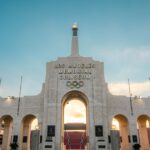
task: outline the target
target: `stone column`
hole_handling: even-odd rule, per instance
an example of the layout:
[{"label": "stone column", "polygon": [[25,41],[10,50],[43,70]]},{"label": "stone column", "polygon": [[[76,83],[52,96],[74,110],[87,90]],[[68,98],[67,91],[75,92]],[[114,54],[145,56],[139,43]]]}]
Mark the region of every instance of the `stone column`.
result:
[{"label": "stone column", "polygon": [[95,130],[94,117],[95,117],[93,113],[93,103],[89,102],[89,111],[88,109],[89,113],[89,145],[88,150],[96,150],[95,137]]},{"label": "stone column", "polygon": [[19,145],[19,141],[21,133],[20,134],[21,130],[21,122],[17,116],[16,116],[13,121],[12,137],[11,142],[11,143],[16,142],[18,145],[20,149],[21,146]]},{"label": "stone column", "polygon": [[134,144],[139,143],[139,136],[137,126],[137,122],[136,117],[132,116],[130,116],[129,121],[129,131],[131,142],[130,147],[131,145],[131,149],[132,148]]},{"label": "stone column", "polygon": [[[38,122],[38,127],[40,131],[40,135],[39,136],[40,136],[39,139],[40,139],[40,141],[39,141],[39,150],[42,150],[42,143],[43,143],[43,141],[41,141],[41,136],[42,136],[42,122],[39,120],[39,122]],[[43,138],[43,137],[42,137]],[[42,140],[43,140],[43,139]]]},{"label": "stone column", "polygon": [[57,113],[56,111],[57,115],[56,128],[56,135],[55,146],[56,150],[59,149],[57,150],[61,150],[62,144],[62,139],[63,141],[61,134],[62,129],[61,131],[62,127],[62,116],[61,107],[61,103],[56,104],[57,106]]}]

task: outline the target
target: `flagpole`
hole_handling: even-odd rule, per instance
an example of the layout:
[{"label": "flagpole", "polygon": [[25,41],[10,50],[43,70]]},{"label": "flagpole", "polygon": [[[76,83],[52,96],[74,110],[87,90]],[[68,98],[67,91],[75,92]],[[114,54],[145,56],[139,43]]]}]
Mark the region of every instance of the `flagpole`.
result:
[{"label": "flagpole", "polygon": [[[0,77],[0,90],[1,88],[2,79]],[[1,95],[0,94],[0,96],[1,96]]]},{"label": "flagpole", "polygon": [[133,111],[132,100],[131,95],[132,97],[130,86],[130,80],[128,78],[128,83],[129,91],[130,103],[131,114],[133,117]]},{"label": "flagpole", "polygon": [[17,113],[17,117],[19,115],[20,107],[20,103],[21,95],[22,83],[22,75],[21,77],[20,86],[19,93],[18,104]]},{"label": "flagpole", "polygon": [[2,79],[0,77],[0,88],[1,86]]},{"label": "flagpole", "polygon": [[[150,77],[148,79],[150,84]],[[150,97],[149,95],[148,97]]]}]

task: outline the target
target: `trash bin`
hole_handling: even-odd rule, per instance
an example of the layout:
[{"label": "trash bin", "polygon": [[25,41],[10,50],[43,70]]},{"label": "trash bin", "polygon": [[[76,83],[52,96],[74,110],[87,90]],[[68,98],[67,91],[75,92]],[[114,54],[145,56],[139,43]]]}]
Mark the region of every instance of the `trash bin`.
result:
[{"label": "trash bin", "polygon": [[140,144],[137,143],[133,145],[133,150],[140,150],[140,146],[141,148]]},{"label": "trash bin", "polygon": [[12,143],[10,144],[11,150],[17,150],[18,148],[18,144],[16,143]]}]

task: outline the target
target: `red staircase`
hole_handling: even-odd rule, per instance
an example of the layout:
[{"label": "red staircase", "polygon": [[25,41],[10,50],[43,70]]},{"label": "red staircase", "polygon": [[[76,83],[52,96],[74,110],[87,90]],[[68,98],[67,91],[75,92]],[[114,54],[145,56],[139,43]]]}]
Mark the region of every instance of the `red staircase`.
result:
[{"label": "red staircase", "polygon": [[77,150],[80,149],[85,149],[85,146],[87,142],[86,137],[86,133],[83,131],[68,131],[70,132],[66,131],[64,133],[64,143],[66,147],[66,150],[77,149]]}]

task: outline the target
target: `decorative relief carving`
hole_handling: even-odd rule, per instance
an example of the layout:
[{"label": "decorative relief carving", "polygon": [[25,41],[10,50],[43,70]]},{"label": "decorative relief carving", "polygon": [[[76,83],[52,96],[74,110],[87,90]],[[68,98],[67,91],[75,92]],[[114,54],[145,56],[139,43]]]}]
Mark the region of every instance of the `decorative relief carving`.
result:
[{"label": "decorative relief carving", "polygon": [[82,81],[67,81],[66,84],[66,86],[72,89],[75,88],[79,88],[84,86],[84,82]]}]

